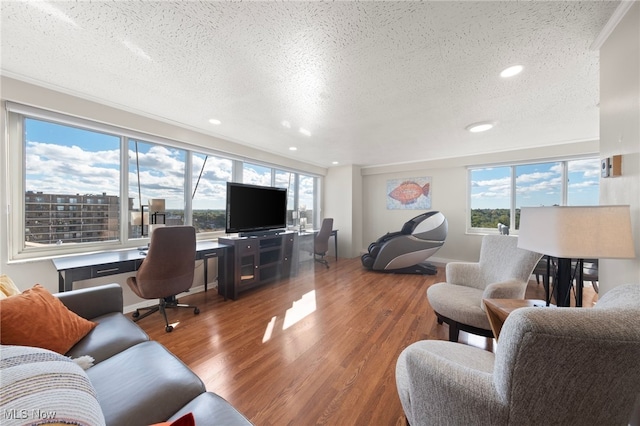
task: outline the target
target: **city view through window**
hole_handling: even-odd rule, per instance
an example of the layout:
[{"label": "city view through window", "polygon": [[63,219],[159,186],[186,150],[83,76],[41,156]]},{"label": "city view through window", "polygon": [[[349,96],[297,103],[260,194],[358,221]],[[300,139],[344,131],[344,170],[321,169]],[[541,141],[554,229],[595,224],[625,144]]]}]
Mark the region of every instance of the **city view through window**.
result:
[{"label": "city view through window", "polygon": [[25,246],[117,240],[119,236],[119,224],[120,140],[118,136],[32,119],[24,119],[25,149]]},{"label": "city view through window", "polygon": [[[234,160],[125,137],[128,162],[128,192],[125,196],[129,215],[123,221],[120,217],[121,148],[122,136],[25,117],[23,121],[24,131],[25,220],[24,225],[24,247],[31,247],[77,243],[118,241],[121,224],[125,223],[128,238],[148,237],[149,223],[155,221],[169,225],[184,224],[187,197],[191,197],[191,222],[198,232],[224,231],[226,215],[226,183],[233,179]],[[315,178],[247,163],[235,162],[243,166],[244,179],[253,184],[284,187],[289,188],[289,223],[294,224],[293,210],[299,205],[310,205],[309,217],[312,217]],[[152,200],[162,200],[165,206],[162,212],[151,211]],[[185,194],[185,176],[190,174],[192,194]],[[187,155],[191,155],[191,171],[186,173]]]}]

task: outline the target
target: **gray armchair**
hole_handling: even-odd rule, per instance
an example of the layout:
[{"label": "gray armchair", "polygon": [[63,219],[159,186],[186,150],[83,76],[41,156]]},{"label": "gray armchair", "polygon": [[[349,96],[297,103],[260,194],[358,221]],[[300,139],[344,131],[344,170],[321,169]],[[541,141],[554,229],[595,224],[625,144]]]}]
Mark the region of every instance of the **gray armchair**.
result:
[{"label": "gray armchair", "polygon": [[449,340],[457,343],[460,330],[488,337],[494,337],[482,303],[483,298],[523,299],[529,278],[542,255],[522,249],[517,248],[517,237],[501,235],[485,235],[482,241],[479,262],[451,262],[446,265],[446,282],[434,284],[427,289],[427,297],[436,314],[439,324],[445,323],[449,324]]},{"label": "gray armchair", "polygon": [[471,346],[443,341],[420,341],[412,344],[401,353],[396,366],[396,378],[399,396],[410,426],[432,425],[626,425],[630,420],[636,398],[640,397],[640,285],[626,285],[614,288],[601,297],[595,308],[520,308],[511,313],[504,323],[496,354]]}]

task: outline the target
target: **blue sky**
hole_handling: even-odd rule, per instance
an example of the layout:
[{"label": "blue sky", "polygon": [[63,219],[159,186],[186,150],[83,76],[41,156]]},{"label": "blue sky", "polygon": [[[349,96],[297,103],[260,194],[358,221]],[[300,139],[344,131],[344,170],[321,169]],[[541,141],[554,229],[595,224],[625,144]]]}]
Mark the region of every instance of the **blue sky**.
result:
[{"label": "blue sky", "polygon": [[[562,170],[560,161],[551,163],[529,164],[516,166],[516,207],[533,206],[548,206],[562,203]],[[471,209],[498,208],[510,208],[511,180],[511,167],[497,167],[471,170]],[[587,160],[572,160],[568,162],[568,205],[599,205],[599,185],[600,163],[598,158]]]},{"label": "blue sky", "polygon": [[26,190],[68,194],[86,194],[107,192],[114,195],[118,195],[119,167],[119,138],[112,136],[48,123],[44,124],[34,120],[27,120],[26,133]]},{"label": "blue sky", "polygon": [[[26,119],[26,190],[58,194],[99,194],[118,195],[120,182],[120,137],[31,119]],[[167,209],[182,209],[184,205],[184,172],[186,152],[180,149],[139,141],[137,145],[137,162],[135,141],[129,140],[129,195],[134,201],[134,210],[139,207],[137,163],[140,167],[141,199],[143,204],[147,204],[150,198],[165,198]],[[226,183],[232,176],[232,160],[196,153],[193,157],[193,186],[203,170],[193,202],[193,209],[225,209]],[[270,169],[245,163],[244,178],[246,182],[264,185],[271,184],[265,173]],[[301,179],[300,203],[313,207],[313,179]]]}]

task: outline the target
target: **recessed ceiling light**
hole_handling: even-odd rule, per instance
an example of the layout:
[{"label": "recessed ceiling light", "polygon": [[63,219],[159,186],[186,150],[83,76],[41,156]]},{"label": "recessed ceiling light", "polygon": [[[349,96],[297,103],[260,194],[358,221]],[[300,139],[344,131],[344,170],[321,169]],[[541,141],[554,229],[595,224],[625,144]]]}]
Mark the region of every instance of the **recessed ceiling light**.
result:
[{"label": "recessed ceiling light", "polygon": [[490,122],[477,122],[479,123],[474,123],[467,126],[465,129],[469,131],[474,133],[483,132],[492,129],[494,126],[494,124]]},{"label": "recessed ceiling light", "polygon": [[299,128],[299,132],[305,135],[310,137],[311,136],[311,132],[308,130],[303,128]]},{"label": "recessed ceiling light", "polygon": [[214,125],[220,125],[221,123],[221,121],[217,119],[212,118],[212,119],[207,120],[210,121],[208,122]]},{"label": "recessed ceiling light", "polygon": [[514,76],[518,74],[523,70],[523,66],[521,65],[514,65],[503,70],[500,74],[501,77],[506,78]]},{"label": "recessed ceiling light", "polygon": [[288,150],[293,151],[297,151],[297,147],[293,146],[288,148],[290,149]]},{"label": "recessed ceiling light", "polygon": [[337,165],[340,163],[337,161],[333,161],[332,163],[333,165]]},{"label": "recessed ceiling light", "polygon": [[292,127],[291,126],[289,122],[285,120],[284,119],[281,123],[283,127],[288,128]]}]

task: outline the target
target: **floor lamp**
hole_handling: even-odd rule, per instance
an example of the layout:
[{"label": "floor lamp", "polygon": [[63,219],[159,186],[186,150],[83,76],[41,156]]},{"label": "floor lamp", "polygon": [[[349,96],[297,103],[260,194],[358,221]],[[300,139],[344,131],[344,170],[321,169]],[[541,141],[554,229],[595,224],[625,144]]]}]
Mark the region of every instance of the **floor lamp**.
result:
[{"label": "floor lamp", "polygon": [[[583,259],[588,258],[600,259],[607,258],[635,258],[630,216],[630,206],[624,206],[581,206],[525,207],[521,208],[518,241],[518,247],[552,257],[557,258],[557,269],[554,275],[554,291],[557,306],[570,306],[570,294],[573,280],[576,279],[576,306],[582,306],[582,285]],[[572,259],[576,260],[574,270],[572,270]]]}]

